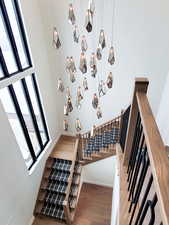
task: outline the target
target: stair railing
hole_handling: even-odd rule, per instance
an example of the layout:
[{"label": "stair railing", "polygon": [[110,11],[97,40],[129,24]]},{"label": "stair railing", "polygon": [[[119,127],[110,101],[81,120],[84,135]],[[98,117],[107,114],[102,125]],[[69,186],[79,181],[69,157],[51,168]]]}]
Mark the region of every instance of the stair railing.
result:
[{"label": "stair railing", "polygon": [[[105,131],[109,131],[110,130],[114,127],[120,128],[120,126],[121,116],[119,116],[105,123],[94,128],[94,135],[92,136],[98,135],[102,135]],[[78,152],[79,160],[83,160],[84,156],[84,151],[86,147],[89,142],[90,138],[92,137],[91,132],[92,131],[89,131],[83,134],[79,134],[78,137],[79,135],[79,147]],[[118,136],[118,141],[116,142],[119,142],[120,136]],[[98,152],[94,152],[92,153],[96,153]]]},{"label": "stair railing", "polygon": [[[130,112],[128,129],[125,143],[123,164],[127,171],[127,183],[129,207],[126,211],[128,214],[129,221],[124,224],[134,225],[151,224],[169,225],[169,161],[166,155],[165,148],[152,112],[147,96],[148,80],[144,78],[138,78],[135,82],[135,88]],[[159,212],[157,209],[158,206]]]}]

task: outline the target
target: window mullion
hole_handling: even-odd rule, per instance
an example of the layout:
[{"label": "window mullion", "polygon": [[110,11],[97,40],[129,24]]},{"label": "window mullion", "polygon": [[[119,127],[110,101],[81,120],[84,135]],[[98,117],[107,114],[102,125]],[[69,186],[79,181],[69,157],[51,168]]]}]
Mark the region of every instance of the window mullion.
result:
[{"label": "window mullion", "polygon": [[22,71],[22,67],[18,52],[17,47],[13,33],[10,22],[6,8],[4,1],[5,0],[0,0],[0,4],[2,12],[6,26],[8,33],[9,37],[13,50],[13,52],[15,56],[16,63],[18,67],[19,71]]},{"label": "window mullion", "polygon": [[40,111],[40,112],[42,119],[46,135],[47,139],[47,143],[49,140],[49,136],[47,127],[46,122],[44,115],[42,106],[40,97],[37,84],[36,81],[35,74],[32,74],[33,84],[35,91],[35,92],[37,99]]},{"label": "window mullion", "polygon": [[23,88],[27,103],[28,103],[28,107],[30,111],[31,116],[33,121],[33,123],[36,133],[36,135],[38,139],[41,149],[42,150],[43,150],[43,146],[42,139],[41,137],[39,128],[37,122],[33,107],[30,97],[26,82],[24,78],[21,80]]},{"label": "window mullion", "polygon": [[21,125],[23,129],[24,134],[29,148],[31,155],[33,159],[33,161],[36,161],[36,156],[33,148],[32,143],[29,136],[28,130],[25,123],[22,113],[20,109],[20,108],[15,92],[11,84],[10,86],[9,84],[9,88],[8,86],[11,96],[12,100],[13,100],[16,111],[20,121]]},{"label": "window mullion", "polygon": [[[4,75],[4,77],[7,76],[5,77],[9,77],[9,73],[6,65],[2,51],[1,46],[0,49],[0,61]],[[3,79],[3,78],[2,77],[2,79]]]},{"label": "window mullion", "polygon": [[[36,156],[34,152],[33,148],[29,135],[24,119],[18,103],[14,90],[12,86],[13,85],[9,85],[9,89],[11,97],[14,103],[15,108],[21,124],[23,130],[24,136],[25,134],[26,141],[28,145],[32,158],[35,163],[36,159]],[[2,69],[5,75],[9,76],[8,70],[5,62],[3,56],[2,58],[2,54],[0,57],[2,65]]]},{"label": "window mullion", "polygon": [[15,4],[15,8],[17,13],[17,16],[21,31],[24,44],[27,56],[27,57],[30,67],[32,67],[32,62],[30,54],[28,45],[25,31],[24,26],[22,19],[22,15],[21,14],[19,5],[18,0],[14,0]]}]

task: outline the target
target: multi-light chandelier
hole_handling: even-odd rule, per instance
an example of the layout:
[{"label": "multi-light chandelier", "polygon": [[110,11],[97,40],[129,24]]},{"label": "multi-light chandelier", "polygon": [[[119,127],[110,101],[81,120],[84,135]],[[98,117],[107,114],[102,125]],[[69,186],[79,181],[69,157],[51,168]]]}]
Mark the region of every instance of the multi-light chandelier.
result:
[{"label": "multi-light chandelier", "polygon": [[[92,52],[89,62],[90,72],[92,77],[94,78],[98,77],[98,93],[94,93],[92,99],[92,103],[91,101],[93,107],[96,111],[96,115],[98,119],[102,118],[102,112],[100,104],[100,97],[106,95],[107,90],[113,88],[113,77],[112,72],[109,72],[106,81],[102,78],[101,79],[102,74],[97,67],[97,60],[101,61],[104,54],[104,48],[106,48],[107,43],[105,35],[104,29],[102,28],[99,35],[98,42],[98,46],[96,52]],[[74,9],[73,4],[69,4],[68,17],[68,22],[72,25],[73,29],[73,39],[75,43],[79,43],[80,37],[81,36],[80,49],[81,47],[81,53],[80,58],[79,69],[82,74],[86,74],[88,71],[86,53],[88,50],[88,46],[86,36],[80,34],[78,27]],[[89,0],[88,7],[86,11],[84,27],[89,33],[93,30],[93,24],[95,13],[95,7],[94,0]],[[69,76],[69,78],[72,83],[76,82],[76,78],[77,68],[73,56],[67,56],[66,61],[66,71]],[[82,103],[84,96],[83,90],[85,91],[89,90],[87,77],[86,75],[83,79],[82,83],[83,91],[80,85],[77,89],[76,98],[76,104],[77,109],[81,109]],[[67,116],[73,111],[72,97],[71,96],[69,86],[66,89],[66,102],[64,106],[64,115]],[[115,57],[113,43],[113,27],[112,30],[112,41],[108,56],[107,55],[107,60],[110,65],[114,65],[115,61]],[[56,49],[58,49],[61,47],[61,43],[57,29],[54,26],[53,33],[53,44]],[[82,130],[82,126],[79,117],[75,121],[75,126],[76,132],[80,132]],[[65,88],[63,82],[61,78],[59,78],[57,87],[60,92],[64,92]],[[68,120],[64,118],[63,124],[64,131],[68,131],[69,127]],[[114,24],[114,19],[112,21]],[[114,18],[114,12],[113,15]]]}]

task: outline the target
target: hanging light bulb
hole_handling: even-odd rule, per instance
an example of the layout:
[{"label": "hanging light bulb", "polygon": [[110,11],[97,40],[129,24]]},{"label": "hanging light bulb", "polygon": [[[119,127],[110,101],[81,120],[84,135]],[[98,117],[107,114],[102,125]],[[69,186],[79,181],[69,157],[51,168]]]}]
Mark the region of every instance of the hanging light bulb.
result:
[{"label": "hanging light bulb", "polygon": [[111,64],[109,65],[113,65],[115,63],[115,59],[114,50],[113,46],[112,46],[109,51],[109,53],[108,62]]},{"label": "hanging light bulb", "polygon": [[66,90],[66,95],[67,99],[70,98],[71,98],[70,90],[68,86]]},{"label": "hanging light bulb", "polygon": [[97,126],[93,125],[91,130],[90,133],[91,137],[94,137],[96,134],[96,127]]},{"label": "hanging light bulb", "polygon": [[100,97],[106,94],[106,86],[104,82],[103,81],[102,79],[99,84],[98,90],[99,94],[99,98]]},{"label": "hanging light bulb", "polygon": [[95,93],[92,100],[92,105],[94,109],[97,109],[99,101],[96,93]]},{"label": "hanging light bulb", "polygon": [[82,36],[81,46],[82,52],[88,51],[87,50],[88,47],[85,35]]},{"label": "hanging light bulb", "polygon": [[85,73],[87,73],[87,63],[84,52],[82,52],[81,54],[80,61],[80,65],[79,67],[80,71],[84,74]]},{"label": "hanging light bulb", "polygon": [[69,121],[65,120],[63,122],[63,127],[64,131],[68,131],[68,126],[69,128],[68,123],[68,122]]},{"label": "hanging light bulb", "polygon": [[100,32],[99,43],[102,49],[106,47],[106,44],[104,31],[102,28]]},{"label": "hanging light bulb", "polygon": [[71,101],[71,97],[68,97],[67,103],[68,111],[68,112],[72,112],[73,110],[72,102]]},{"label": "hanging light bulb", "polygon": [[88,84],[86,76],[85,78],[84,76],[83,85],[85,91],[88,90]]},{"label": "hanging light bulb", "polygon": [[70,75],[70,80],[73,84],[76,80],[75,75],[75,72],[72,72],[71,69],[69,73]]},{"label": "hanging light bulb", "polygon": [[108,75],[106,83],[107,83],[107,86],[110,90],[112,88],[113,82],[113,76],[111,71]]},{"label": "hanging light bulb", "polygon": [[80,102],[83,98],[81,91],[81,87],[78,87],[77,92],[77,97],[79,100]]},{"label": "hanging light bulb", "polygon": [[69,111],[68,110],[68,105],[66,103],[64,106],[64,115],[67,116],[68,116]]},{"label": "hanging light bulb", "polygon": [[97,69],[96,60],[96,55],[93,53],[92,53],[90,61],[91,73],[91,75],[95,78],[97,73]]},{"label": "hanging light bulb", "polygon": [[56,27],[54,27],[53,32],[53,43],[56,49],[59,49],[61,47],[61,43],[59,37],[59,35],[57,31]]},{"label": "hanging light bulb", "polygon": [[59,78],[58,81],[58,90],[61,92],[65,91],[64,90],[64,86],[61,78]]},{"label": "hanging light bulb", "polygon": [[76,131],[79,132],[82,130],[82,126],[80,120],[78,119],[76,119],[75,124]]},{"label": "hanging light bulb", "polygon": [[96,51],[96,55],[98,60],[101,60],[102,58],[102,49],[100,45],[100,43]]},{"label": "hanging light bulb", "polygon": [[76,106],[79,110],[81,107],[81,102],[83,99],[83,97],[81,93],[81,87],[78,87],[77,92],[76,105]]},{"label": "hanging light bulb", "polygon": [[93,18],[93,16],[95,11],[95,7],[94,0],[89,0],[88,7],[88,8],[90,11],[92,15]]},{"label": "hanging light bulb", "polygon": [[70,70],[75,73],[76,72],[77,72],[74,60],[72,56],[70,58]]},{"label": "hanging light bulb", "polygon": [[86,14],[85,23],[85,27],[88,32],[91,32],[92,31],[93,21],[92,13],[91,13],[90,9],[88,9]]},{"label": "hanging light bulb", "polygon": [[97,111],[97,115],[98,119],[102,118],[102,112],[100,107],[98,107]]},{"label": "hanging light bulb", "polygon": [[80,36],[79,31],[77,26],[76,24],[73,32],[73,36],[74,42],[78,43],[79,42],[79,38]]},{"label": "hanging light bulb", "polygon": [[75,15],[74,12],[73,5],[71,4],[69,4],[69,11],[68,20],[70,24],[74,25],[76,21]]},{"label": "hanging light bulb", "polygon": [[71,62],[70,57],[67,56],[66,59],[66,68],[67,74],[70,70],[71,66]]}]

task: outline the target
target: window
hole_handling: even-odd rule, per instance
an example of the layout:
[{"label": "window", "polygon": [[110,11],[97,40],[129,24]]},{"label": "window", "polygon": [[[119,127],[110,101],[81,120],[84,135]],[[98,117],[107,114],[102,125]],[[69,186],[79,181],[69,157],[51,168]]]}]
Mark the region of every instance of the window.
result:
[{"label": "window", "polygon": [[[0,82],[3,82],[7,77],[10,84],[0,90],[0,98],[12,129],[13,131],[25,162],[28,169],[30,169],[46,146],[49,141],[49,137],[46,123],[42,106],[35,74],[35,69],[32,65],[31,59],[28,46],[24,27],[21,16],[19,4],[17,0],[1,0],[0,3],[0,74]],[[13,76],[15,76],[15,82],[12,80]]]}]

